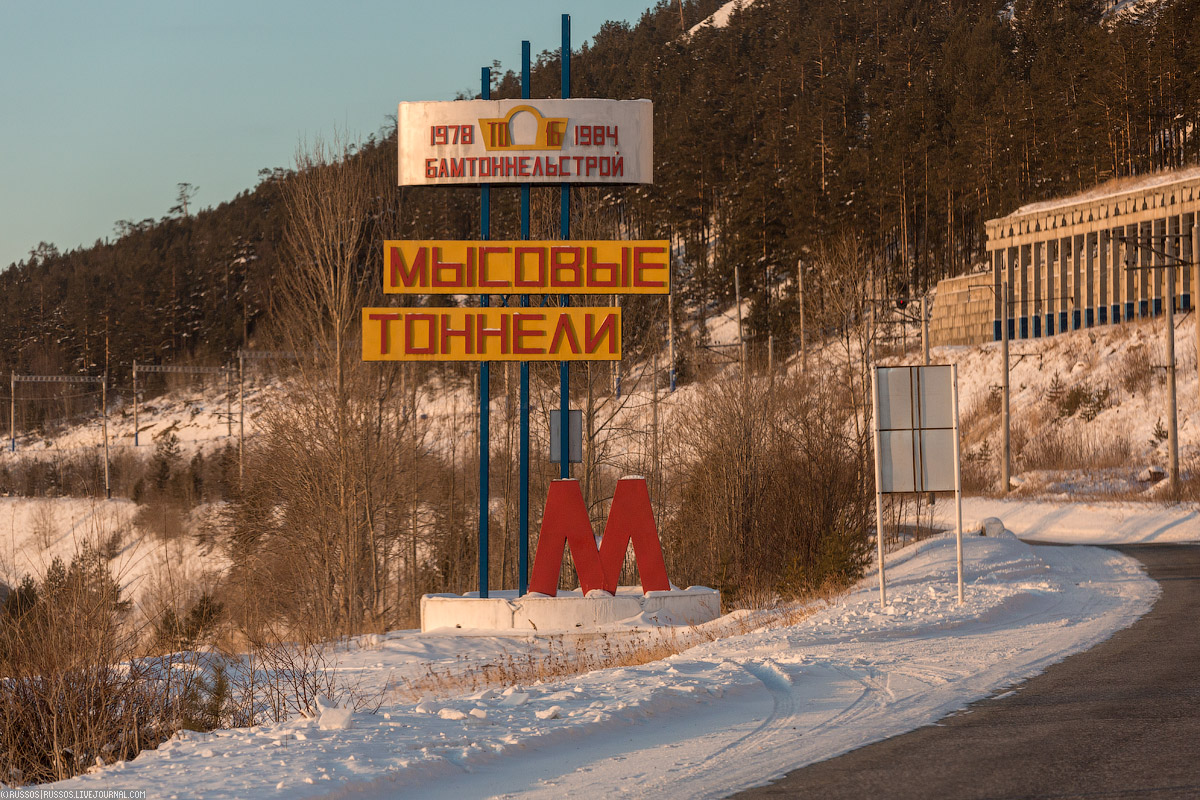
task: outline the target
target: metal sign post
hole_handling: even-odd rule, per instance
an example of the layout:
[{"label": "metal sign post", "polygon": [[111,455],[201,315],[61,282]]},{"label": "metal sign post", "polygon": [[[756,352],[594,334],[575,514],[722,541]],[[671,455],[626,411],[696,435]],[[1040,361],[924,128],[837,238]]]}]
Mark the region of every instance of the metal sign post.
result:
[{"label": "metal sign post", "polygon": [[956,536],[959,603],[964,600],[962,538],[961,481],[957,379],[956,365],[930,365],[902,367],[874,367],[872,371],[872,398],[876,479],[876,516],[881,606],[886,606],[883,541],[882,504],[884,494],[954,491],[956,499]]},{"label": "metal sign post", "polygon": [[882,505],[883,485],[882,477],[881,444],[879,425],[880,415],[878,381],[878,367],[872,370],[872,418],[875,424],[874,451],[876,510],[876,522],[877,556],[880,602],[881,609],[886,606],[885,558],[883,540]]},{"label": "metal sign post", "polygon": [[[519,391],[519,509],[518,532],[518,592],[521,597],[527,593],[529,574],[529,523],[530,409],[529,362],[523,360],[520,364]],[[530,183],[522,183],[520,193],[520,211],[521,239],[527,242],[530,238]],[[531,98],[530,65],[530,41],[522,41],[522,99],[527,100]],[[530,295],[522,294],[520,300],[521,308],[530,307]]]},{"label": "metal sign post", "polygon": [[[479,574],[479,598],[488,598],[488,587],[489,555],[488,550],[489,524],[490,418],[490,363],[482,360],[479,369],[479,506],[478,539]],[[490,184],[482,183],[480,189],[480,239],[486,242],[490,237]],[[484,66],[481,70],[481,99],[490,100],[491,69]],[[480,308],[489,307],[489,296],[483,293],[480,297]]]},{"label": "metal sign post", "polygon": [[962,526],[961,451],[959,419],[959,410],[957,378],[957,364],[951,365],[952,379],[954,426],[953,446],[954,450],[956,517],[956,552],[958,600],[959,604],[964,603],[964,576]]},{"label": "metal sign post", "polygon": [[[564,100],[570,98],[570,15],[562,14],[561,75],[561,96]],[[560,236],[564,241],[570,239],[570,183],[563,182],[560,187]],[[569,395],[570,389],[569,362],[563,361],[560,365],[560,415],[569,415],[570,401]],[[559,452],[569,454],[569,425],[560,425],[560,435]],[[563,458],[560,463],[560,478],[570,478],[570,458]],[[564,308],[569,306],[569,295],[563,294],[560,298],[560,306]]]}]

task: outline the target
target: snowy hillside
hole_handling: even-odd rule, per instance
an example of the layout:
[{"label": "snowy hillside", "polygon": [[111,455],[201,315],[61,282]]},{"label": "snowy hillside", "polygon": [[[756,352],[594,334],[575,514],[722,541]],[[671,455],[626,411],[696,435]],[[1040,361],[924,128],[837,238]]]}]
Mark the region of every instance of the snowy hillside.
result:
[{"label": "snowy hillside", "polygon": [[688,32],[688,36],[694,35],[699,30],[703,28],[721,29],[728,26],[730,18],[734,11],[744,9],[753,4],[754,0],[730,0],[711,15],[695,25]]},{"label": "snowy hillside", "polygon": [[[1011,343],[1014,483],[1021,495],[1079,493],[1120,498],[1154,497],[1163,484],[1138,480],[1148,466],[1166,466],[1166,400],[1162,319],[1157,319]],[[0,500],[0,580],[10,585],[24,573],[40,574],[54,555],[68,559],[86,531],[95,544],[119,528],[125,532],[125,549],[119,567],[131,583],[144,577],[138,565],[146,563],[141,532],[130,523],[137,510],[121,499],[108,504],[84,500],[8,500]],[[240,409],[235,392],[228,396],[223,381],[180,389],[147,402],[139,412],[141,455],[149,456],[162,434],[175,433],[184,456],[237,446]],[[965,459],[984,468],[983,490],[995,491],[1000,447],[999,384],[1000,344],[932,349],[933,362],[958,364]],[[1192,317],[1184,317],[1177,330],[1177,345],[1180,452],[1186,479],[1200,463],[1200,403]],[[472,387],[468,383],[451,386],[431,385],[423,389],[417,404],[441,448],[457,436],[461,453],[473,446],[476,420]],[[51,438],[19,436],[17,454],[0,454],[2,459],[52,459],[80,451],[96,452],[101,443],[100,426],[93,421],[66,429]],[[623,401],[611,425],[615,429],[649,432],[652,414],[650,364],[629,363],[622,366]],[[733,360],[737,353],[737,310],[731,307],[707,319],[705,329],[709,344]],[[249,379],[245,393],[245,432],[253,438],[260,409],[281,391],[278,379]],[[110,444],[115,455],[133,451],[133,409],[129,403],[114,405],[109,422]],[[659,411],[666,425],[674,408],[696,402],[699,385],[686,383],[673,393],[666,390],[665,362],[659,377]],[[533,423],[535,453],[540,453],[548,437],[544,408],[553,402],[549,394],[540,404],[535,397]],[[501,436],[509,408],[504,394],[494,393],[492,400],[493,437]],[[835,346],[810,352],[810,370],[844,359]],[[34,534],[42,508],[53,508],[53,533]],[[885,359],[884,363],[917,363],[919,352],[910,331],[908,354]],[[799,371],[799,356],[779,349],[779,368]],[[1047,442],[1057,442],[1063,452],[1047,452]],[[1067,463],[1047,466],[1055,458],[1067,459]]]},{"label": "snowy hillside", "polygon": [[[1116,326],[1104,326],[1044,339],[1015,341],[1010,344],[1010,376],[1015,482],[1024,493],[1079,494],[1153,497],[1165,487],[1139,478],[1147,467],[1167,468],[1166,426],[1168,421],[1163,318]],[[937,348],[932,358],[937,362],[958,364],[966,457],[986,458],[995,473],[1000,446],[999,396],[1001,359],[1000,343],[977,348]],[[1194,317],[1180,320],[1176,332],[1176,355],[1180,464],[1186,476],[1200,468],[1200,384],[1197,380]]]}]

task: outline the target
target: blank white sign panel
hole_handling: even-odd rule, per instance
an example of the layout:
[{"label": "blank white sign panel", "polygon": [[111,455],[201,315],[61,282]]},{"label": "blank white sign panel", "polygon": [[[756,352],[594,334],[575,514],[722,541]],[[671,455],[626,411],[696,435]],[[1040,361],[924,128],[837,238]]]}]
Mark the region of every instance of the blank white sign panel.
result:
[{"label": "blank white sign panel", "polygon": [[921,446],[918,455],[918,461],[921,473],[921,484],[918,491],[955,491],[954,446],[954,430],[925,430],[919,432]]},{"label": "blank white sign panel", "polygon": [[909,429],[914,428],[912,382],[912,371],[907,368],[880,368],[877,379],[879,398],[879,417],[878,426],[880,430],[899,429]]},{"label": "blank white sign panel", "polygon": [[920,414],[918,428],[954,428],[952,366],[923,366],[919,370],[919,401]]},{"label": "blank white sign panel", "polygon": [[955,491],[955,423],[953,366],[945,365],[932,366],[879,368],[876,373],[881,493]]},{"label": "blank white sign panel", "polygon": [[880,431],[881,492],[887,493],[916,492],[913,435],[911,430]]}]

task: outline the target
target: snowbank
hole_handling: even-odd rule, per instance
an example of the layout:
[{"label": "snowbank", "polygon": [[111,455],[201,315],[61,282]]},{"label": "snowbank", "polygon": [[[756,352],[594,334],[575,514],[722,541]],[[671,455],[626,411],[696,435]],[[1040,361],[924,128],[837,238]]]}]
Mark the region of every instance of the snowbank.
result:
[{"label": "snowbank", "polygon": [[[1032,541],[1080,544],[1124,544],[1200,542],[1200,514],[1194,506],[1130,502],[1086,502],[1060,503],[1022,499],[1004,499],[973,497],[963,499],[963,530],[978,528],[987,517],[1000,517],[1008,529],[1021,538]],[[938,502],[934,518],[940,526],[953,526],[953,504]]]},{"label": "snowbank", "polygon": [[[905,549],[889,558],[889,607],[880,610],[870,578],[842,600],[793,626],[761,630],[701,644],[665,660],[531,685],[514,685],[413,704],[388,693],[379,714],[354,714],[352,728],[327,729],[317,718],[207,734],[186,733],[124,765],[110,766],[52,788],[111,789],[154,787],[163,797],[441,797],[457,799],[519,793],[528,797],[599,796],[619,790],[641,796],[716,797],[877,740],[925,725],[1108,637],[1149,609],[1158,590],[1131,558],[1096,548],[1033,547],[1009,537],[966,537],[967,603],[956,604],[954,538],[942,536]],[[339,657],[337,670],[367,686],[381,686],[464,664],[500,664],[545,652],[546,639],[444,636],[397,632],[384,637],[366,637]],[[563,639],[559,647],[601,647],[605,639]]]}]

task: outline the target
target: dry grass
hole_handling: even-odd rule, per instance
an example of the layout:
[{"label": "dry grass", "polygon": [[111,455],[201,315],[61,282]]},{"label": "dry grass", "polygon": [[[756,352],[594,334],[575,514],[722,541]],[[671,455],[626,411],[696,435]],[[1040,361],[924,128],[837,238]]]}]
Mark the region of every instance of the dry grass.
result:
[{"label": "dry grass", "polygon": [[318,700],[326,698],[337,706],[375,714],[391,688],[390,684],[371,691],[364,690],[361,682],[351,682],[339,668],[330,643],[307,640],[288,640],[273,631],[262,631],[249,636],[252,646],[246,653],[229,655],[224,665],[231,688],[229,701],[219,722],[222,727],[247,727],[266,722],[281,722],[296,716],[314,716],[318,711]]},{"label": "dry grass", "polygon": [[1102,469],[1128,465],[1131,455],[1131,447],[1128,437],[1113,431],[1090,425],[1067,425],[1043,426],[1038,436],[1023,435],[1019,437],[1015,434],[1019,426],[1014,426],[1013,445],[1020,441],[1020,448],[1014,446],[1015,461],[1019,464],[1022,471],[1043,470]]},{"label": "dry grass", "polygon": [[843,596],[846,589],[822,592],[819,597],[804,602],[788,603],[774,608],[743,611],[704,625],[624,632],[536,637],[546,643],[546,649],[521,653],[507,653],[501,660],[475,664],[462,658],[451,664],[426,662],[417,676],[402,678],[393,695],[398,701],[415,702],[428,697],[442,698],[474,693],[485,689],[546,682],[597,670],[636,666],[664,659],[703,643],[759,631],[795,625]]}]

